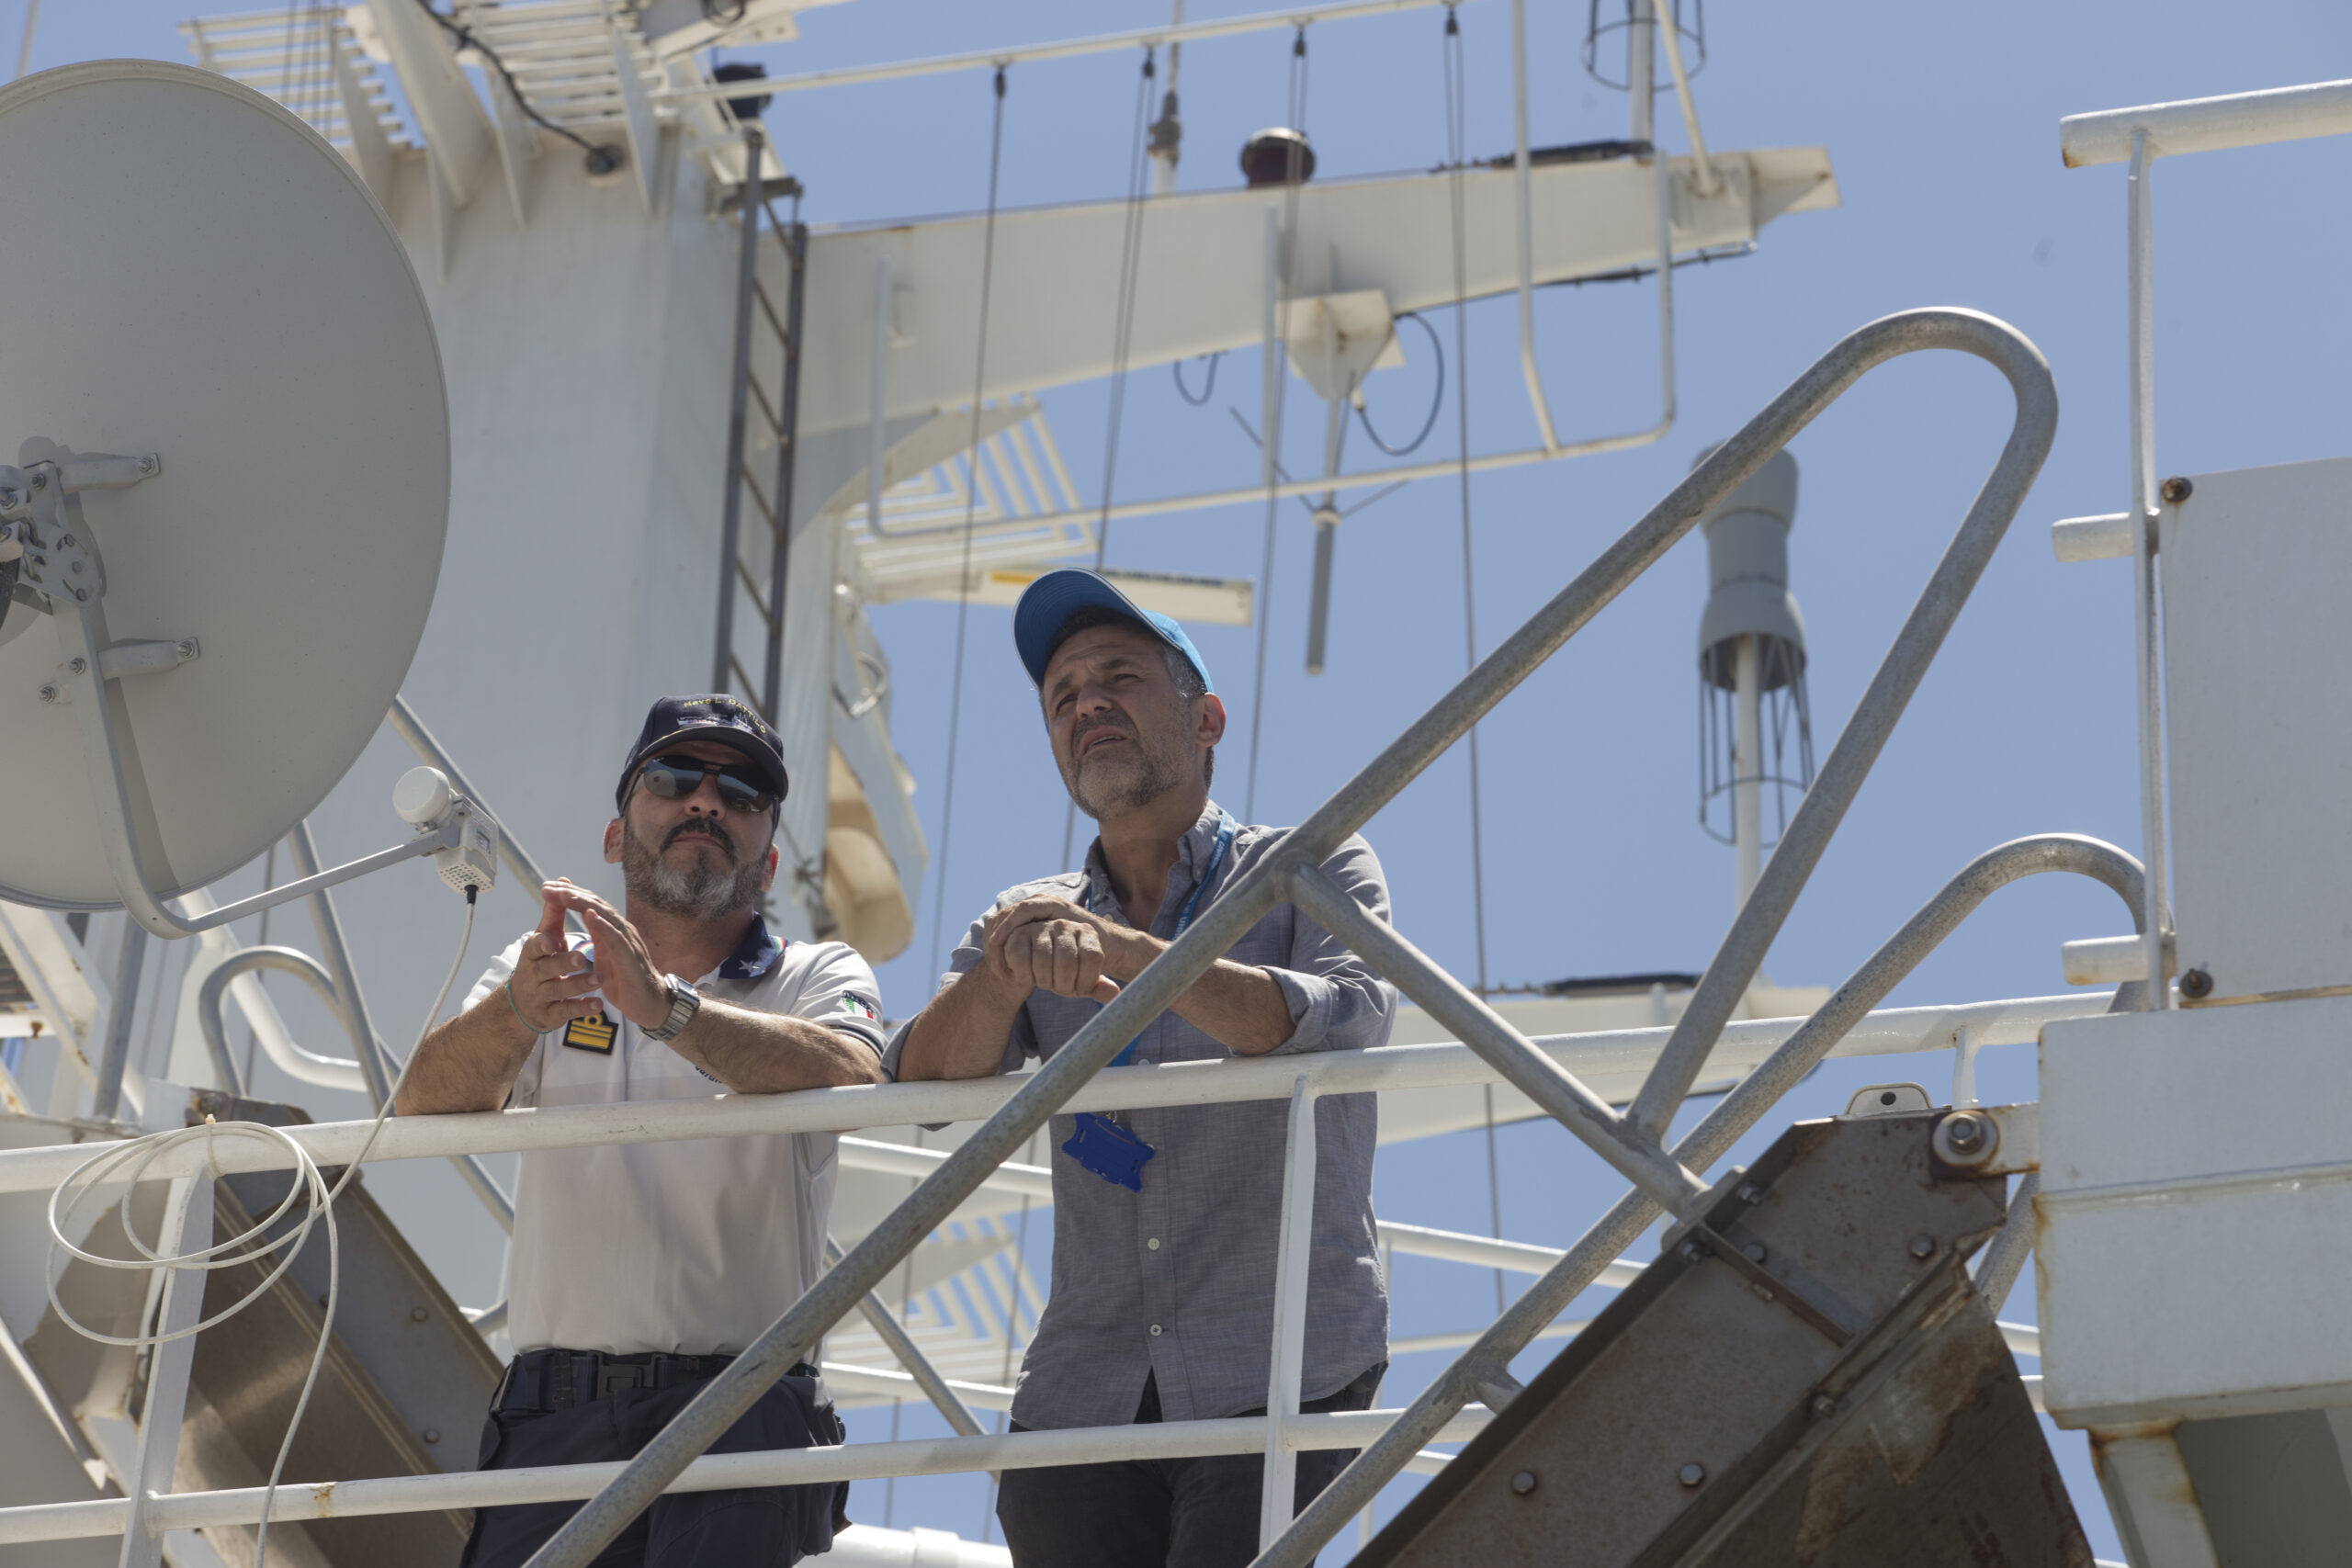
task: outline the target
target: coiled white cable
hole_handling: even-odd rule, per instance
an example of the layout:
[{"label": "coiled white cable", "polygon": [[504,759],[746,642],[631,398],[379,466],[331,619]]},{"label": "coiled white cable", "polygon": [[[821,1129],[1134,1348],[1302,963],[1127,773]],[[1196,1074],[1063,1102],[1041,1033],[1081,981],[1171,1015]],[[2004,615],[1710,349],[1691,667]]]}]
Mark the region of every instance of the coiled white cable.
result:
[{"label": "coiled white cable", "polygon": [[[333,1329],[340,1294],[339,1242],[333,1205],[358,1171],[393,1109],[418,1052],[413,1047],[360,1148],[331,1189],[310,1153],[282,1129],[251,1122],[211,1122],[138,1137],[100,1151],[59,1185],[49,1204],[48,1300],[60,1321],[87,1339],[112,1346],[151,1349],[224,1323],[263,1296],[289,1270],[315,1225],[324,1220],[330,1275],[319,1337],[291,1418],[270,1471],[257,1530],[254,1566],[265,1568],[269,1518],[285,1462],[308,1406]],[[277,1207],[235,1235],[192,1252],[167,1255],[135,1234],[127,1200],[118,1209],[122,1234],[135,1258],[96,1255],[67,1239],[67,1230],[84,1202],[100,1187],[136,1184],[155,1161],[191,1142],[201,1144],[212,1177],[221,1174],[213,1151],[224,1138],[273,1143],[288,1156],[297,1178]],[[284,1253],[262,1281],[232,1305],[186,1329],[116,1337],[78,1323],[58,1297],[56,1255],[61,1249],[80,1261],[108,1269],[209,1271],[256,1262],[277,1251]],[[418,1046],[436,1021],[464,963],[475,915],[476,892],[469,889],[458,951],[418,1034]],[[300,1217],[284,1234],[272,1239],[268,1232],[300,1203]],[[211,1201],[209,1193],[198,1190],[190,1201]]]}]

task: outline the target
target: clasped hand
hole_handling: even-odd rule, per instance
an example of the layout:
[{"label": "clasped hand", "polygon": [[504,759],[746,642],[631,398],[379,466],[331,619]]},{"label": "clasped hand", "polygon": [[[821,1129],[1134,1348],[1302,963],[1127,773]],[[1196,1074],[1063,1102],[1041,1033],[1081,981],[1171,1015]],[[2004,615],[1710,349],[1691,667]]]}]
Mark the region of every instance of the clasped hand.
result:
[{"label": "clasped hand", "polygon": [[[543,886],[543,920],[526,939],[509,983],[517,1011],[529,1028],[545,1032],[609,1007],[642,1028],[659,1027],[672,1007],[665,978],[653,964],[642,937],[622,914],[601,897],[560,878]],[[594,958],[570,946],[564,926],[566,911],[576,913],[589,931]]]},{"label": "clasped hand", "polygon": [[1131,979],[1165,946],[1148,934],[1107,920],[1066,899],[1037,896],[995,912],[983,927],[981,963],[995,977],[1023,989],[1040,988],[1057,995],[1107,1003],[1118,994],[1122,980]]}]

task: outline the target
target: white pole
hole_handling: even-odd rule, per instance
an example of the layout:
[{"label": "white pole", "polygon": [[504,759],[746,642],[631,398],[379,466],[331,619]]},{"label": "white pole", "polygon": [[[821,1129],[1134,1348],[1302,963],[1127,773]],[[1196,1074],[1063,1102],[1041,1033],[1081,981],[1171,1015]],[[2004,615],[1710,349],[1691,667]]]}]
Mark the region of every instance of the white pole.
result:
[{"label": "white pole", "polygon": [[1736,638],[1735,739],[1733,758],[1736,873],[1736,909],[1744,907],[1760,872],[1761,713],[1760,668],[1757,636],[1750,634]]},{"label": "white pole", "polygon": [[1654,143],[1655,53],[1655,0],[1633,0],[1628,25],[1628,87],[1630,101],[1629,141],[1638,144]]},{"label": "white pole", "polygon": [[1517,213],[1517,249],[1520,349],[1523,375],[1544,452],[1557,452],[1559,444],[1537,365],[1533,338],[1532,155],[1530,145],[1528,74],[1525,0],[1512,0],[1514,120],[1515,134],[1514,166]]},{"label": "white pole", "polygon": [[[171,1491],[197,1336],[187,1333],[201,1318],[208,1271],[196,1269],[166,1270],[156,1332],[184,1334],[153,1348],[139,1439],[137,1472],[124,1488],[130,1504],[123,1529],[120,1568],[162,1568],[163,1532],[154,1517],[155,1501]],[[175,1178],[168,1190],[158,1251],[164,1256],[184,1256],[201,1251],[209,1242],[213,1227],[213,1184],[208,1175]]]},{"label": "white pole", "polygon": [[2163,1010],[2172,1006],[2163,959],[2163,918],[2165,906],[2165,842],[2156,566],[2157,491],[2154,446],[2153,327],[2153,225],[2150,186],[2154,152],[2145,130],[2134,131],[2128,183],[2128,348],[2132,515],[2141,520],[2134,554],[2134,599],[2141,796],[2143,832],[2144,898],[2142,936],[2148,983],[2147,1010]]},{"label": "white pole", "polygon": [[877,536],[884,533],[883,513],[884,470],[887,449],[886,397],[886,367],[888,345],[891,289],[889,256],[886,254],[877,258],[875,278],[875,299],[872,346],[871,402],[871,447],[868,483],[868,519],[870,530]]},{"label": "white pole", "polygon": [[1262,1486],[1260,1548],[1261,1551],[1288,1529],[1293,1518],[1296,1474],[1295,1423],[1299,1420],[1316,1175],[1316,1097],[1306,1076],[1296,1078],[1291,1100],[1278,1253]]}]

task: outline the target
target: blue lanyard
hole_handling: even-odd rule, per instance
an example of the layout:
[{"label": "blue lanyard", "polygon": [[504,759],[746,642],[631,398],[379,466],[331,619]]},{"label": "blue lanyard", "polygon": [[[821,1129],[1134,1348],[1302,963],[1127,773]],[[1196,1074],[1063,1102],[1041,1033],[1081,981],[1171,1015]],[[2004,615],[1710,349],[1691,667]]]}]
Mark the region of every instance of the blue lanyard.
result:
[{"label": "blue lanyard", "polygon": [[[1238,823],[1221,808],[1219,824],[1213,850],[1205,868],[1181,909],[1174,929],[1174,937],[1181,937],[1192,922],[1202,897],[1219,869],[1227,852],[1238,832]],[[1139,1036],[1130,1042],[1105,1066],[1113,1068],[1127,1065],[1140,1042]]]}]

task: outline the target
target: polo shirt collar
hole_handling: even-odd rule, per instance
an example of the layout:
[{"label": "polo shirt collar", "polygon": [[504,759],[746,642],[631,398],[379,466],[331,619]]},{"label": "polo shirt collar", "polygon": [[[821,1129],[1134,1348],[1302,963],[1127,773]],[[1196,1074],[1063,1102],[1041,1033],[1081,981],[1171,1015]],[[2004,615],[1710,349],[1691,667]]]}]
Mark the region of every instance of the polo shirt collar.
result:
[{"label": "polo shirt collar", "polygon": [[760,914],[754,909],[752,919],[739,945],[718,968],[718,977],[730,980],[754,979],[767,972],[783,955],[784,944],[772,936]]}]

